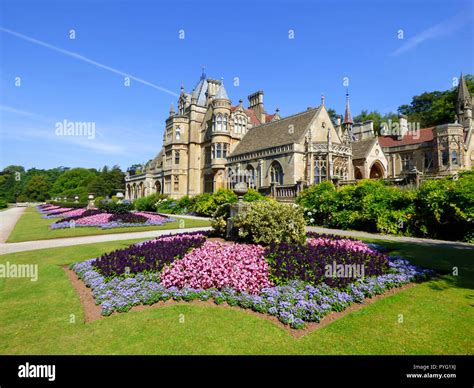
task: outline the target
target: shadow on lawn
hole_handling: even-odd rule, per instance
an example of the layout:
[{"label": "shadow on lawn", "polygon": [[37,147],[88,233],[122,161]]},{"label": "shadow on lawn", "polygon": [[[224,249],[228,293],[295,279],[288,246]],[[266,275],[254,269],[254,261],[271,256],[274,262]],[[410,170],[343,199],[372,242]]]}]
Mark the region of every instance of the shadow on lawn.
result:
[{"label": "shadow on lawn", "polygon": [[429,286],[434,290],[440,291],[452,287],[474,289],[474,247],[458,247],[448,246],[444,243],[436,244],[398,242],[390,241],[380,241],[371,240],[370,242],[380,245],[388,250],[387,254],[393,256],[398,255],[409,260],[413,264],[426,268],[434,269],[436,274],[440,276],[439,278],[445,281],[446,286],[442,286],[442,282],[430,282]]}]

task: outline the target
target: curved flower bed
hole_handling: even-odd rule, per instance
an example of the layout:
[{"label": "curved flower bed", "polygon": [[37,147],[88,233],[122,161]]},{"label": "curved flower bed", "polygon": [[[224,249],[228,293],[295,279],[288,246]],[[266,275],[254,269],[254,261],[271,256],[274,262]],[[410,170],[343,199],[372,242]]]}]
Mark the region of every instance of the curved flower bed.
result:
[{"label": "curved flower bed", "polygon": [[[354,303],[363,303],[365,298],[384,293],[388,289],[427,278],[431,272],[410,265],[408,261],[398,257],[388,257],[359,241],[336,238],[310,236],[317,240],[308,242],[310,251],[319,247],[338,251],[349,259],[357,261],[360,255],[371,255],[375,262],[383,261],[384,265],[380,267],[381,273],[354,279],[348,283],[342,283],[337,286],[326,284],[323,278],[316,282],[288,278],[286,282],[278,285],[272,285],[271,276],[275,263],[268,255],[276,248],[264,248],[258,245],[218,243],[205,240],[206,236],[198,233],[164,236],[98,257],[70,266],[91,290],[96,301],[101,307],[103,315],[128,311],[131,307],[142,304],[149,305],[160,301],[175,300],[212,300],[217,304],[225,302],[232,306],[238,306],[277,317],[281,322],[295,328],[303,328],[306,322],[319,322],[321,318],[333,311],[342,311]],[[309,257],[305,258],[310,261],[317,261]],[[347,255],[350,250],[354,256]],[[282,247],[279,252],[286,252]]]},{"label": "curved flower bed", "polygon": [[100,210],[80,208],[81,209],[61,208],[53,205],[43,206],[41,205],[37,207],[40,212],[44,214],[43,218],[61,218],[50,225],[50,229],[60,229],[78,227],[98,227],[105,229],[124,227],[145,226],[152,226],[161,225],[166,222],[171,222],[176,221],[169,217],[150,212],[129,212],[118,214],[107,213]]}]

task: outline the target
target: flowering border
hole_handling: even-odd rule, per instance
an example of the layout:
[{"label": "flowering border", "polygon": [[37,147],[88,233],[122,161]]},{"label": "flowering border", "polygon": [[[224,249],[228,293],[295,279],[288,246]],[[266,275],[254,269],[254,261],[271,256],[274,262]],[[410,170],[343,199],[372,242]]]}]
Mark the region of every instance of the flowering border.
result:
[{"label": "flowering border", "polygon": [[224,288],[220,290],[214,288],[208,289],[165,287],[160,283],[160,273],[139,273],[132,277],[121,278],[116,277],[108,281],[92,266],[95,259],[91,259],[84,262],[72,264],[70,267],[92,292],[94,299],[101,307],[102,315],[107,316],[115,312],[125,312],[138,305],[151,305],[161,301],[176,300],[174,301],[213,300],[217,305],[225,302],[231,306],[236,306],[277,317],[279,321],[295,329],[304,329],[306,322],[318,322],[326,315],[333,311],[340,313],[354,303],[363,304],[366,298],[381,294],[390,289],[400,287],[409,283],[426,279],[432,274],[431,270],[422,269],[412,265],[406,260],[399,257],[389,257],[390,273],[383,275],[359,279],[347,287],[344,291],[332,288],[325,284],[314,286],[301,281],[291,281],[286,285],[263,288],[258,295],[253,295],[247,292],[239,292],[231,288]]}]

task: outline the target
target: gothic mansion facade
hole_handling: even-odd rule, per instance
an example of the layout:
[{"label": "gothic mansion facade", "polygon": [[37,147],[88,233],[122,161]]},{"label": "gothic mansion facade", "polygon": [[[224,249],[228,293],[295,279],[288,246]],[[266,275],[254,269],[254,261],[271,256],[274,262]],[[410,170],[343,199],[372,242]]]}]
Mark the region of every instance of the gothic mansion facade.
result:
[{"label": "gothic mansion facade", "polygon": [[473,129],[472,118],[472,100],[462,75],[458,93],[458,123],[421,129],[418,137],[408,131],[404,119],[400,117],[400,132],[396,135],[388,133],[378,136],[373,132],[372,123],[353,124],[347,95],[344,119],[333,123],[324,104],[324,97],[319,106],[287,117],[280,117],[278,109],[272,114],[265,112],[262,90],[248,96],[248,107],[244,107],[241,99],[237,105],[233,105],[228,96],[223,82],[211,79],[203,74],[191,93],[186,93],[182,86],[176,113],[172,105],[166,123],[162,148],[156,157],[150,161],[139,171],[131,171],[127,174],[125,196],[131,200],[155,193],[164,193],[175,199],[186,195],[193,196],[206,192],[211,193],[221,188],[231,188],[238,182],[244,180],[251,187],[282,200],[293,198],[303,188],[327,179],[342,182],[347,182],[363,178],[389,178],[396,179],[404,176],[415,168],[428,175],[451,174],[474,163],[474,146],[470,135]]}]

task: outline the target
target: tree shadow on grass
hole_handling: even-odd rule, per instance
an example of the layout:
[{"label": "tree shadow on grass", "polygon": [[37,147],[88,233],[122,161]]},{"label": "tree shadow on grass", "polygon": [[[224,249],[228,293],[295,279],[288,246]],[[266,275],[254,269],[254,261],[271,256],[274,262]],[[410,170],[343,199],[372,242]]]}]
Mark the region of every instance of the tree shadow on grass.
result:
[{"label": "tree shadow on grass", "polygon": [[393,241],[377,240],[372,242],[385,248],[390,256],[400,256],[407,259],[413,264],[422,267],[431,269],[447,283],[446,287],[442,286],[439,282],[430,282],[430,287],[434,290],[442,290],[451,287],[470,289],[474,289],[474,248],[461,246],[454,246],[443,243],[438,244],[398,242]]}]

